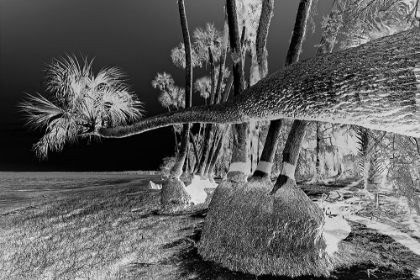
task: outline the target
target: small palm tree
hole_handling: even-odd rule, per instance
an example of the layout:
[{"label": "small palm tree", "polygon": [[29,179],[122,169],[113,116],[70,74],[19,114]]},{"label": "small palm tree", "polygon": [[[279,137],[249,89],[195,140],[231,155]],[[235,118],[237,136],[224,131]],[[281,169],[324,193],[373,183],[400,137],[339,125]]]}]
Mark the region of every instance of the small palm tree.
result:
[{"label": "small palm tree", "polygon": [[47,159],[48,151],[61,151],[66,143],[72,144],[81,137],[92,137],[87,133],[96,126],[103,127],[113,127],[127,124],[141,118],[143,111],[141,102],[137,100],[137,96],[131,93],[127,84],[122,80],[124,76],[120,69],[115,67],[104,68],[95,76],[92,71],[93,58],[90,62],[84,57],[82,68],[74,54],[52,60],[46,67],[44,83],[49,94],[49,99],[41,95],[35,96],[29,95],[27,99],[18,105],[27,115],[27,124],[33,128],[45,129],[45,134],[37,143],[33,145],[33,149],[39,159]]}]

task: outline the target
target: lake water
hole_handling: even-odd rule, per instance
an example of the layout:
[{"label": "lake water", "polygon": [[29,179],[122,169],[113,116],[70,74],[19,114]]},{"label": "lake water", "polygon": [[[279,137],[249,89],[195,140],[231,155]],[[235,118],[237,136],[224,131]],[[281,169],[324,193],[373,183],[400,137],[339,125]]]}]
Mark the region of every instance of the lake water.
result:
[{"label": "lake water", "polygon": [[103,173],[99,172],[95,173],[75,172],[0,172],[0,212],[4,211],[6,208],[17,207],[31,202],[42,196],[54,195],[55,194],[65,195],[66,192],[89,190],[97,188],[114,187],[121,187],[130,184],[137,184],[142,185],[147,184],[150,179],[155,183],[160,181],[161,175],[148,175],[132,173]]}]

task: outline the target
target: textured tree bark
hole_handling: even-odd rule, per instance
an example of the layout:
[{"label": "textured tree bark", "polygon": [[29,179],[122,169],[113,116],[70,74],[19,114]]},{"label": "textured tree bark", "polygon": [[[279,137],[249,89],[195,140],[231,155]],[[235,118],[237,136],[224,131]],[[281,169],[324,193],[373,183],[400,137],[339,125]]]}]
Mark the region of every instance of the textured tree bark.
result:
[{"label": "textured tree bark", "polygon": [[260,79],[266,76],[268,72],[267,55],[266,45],[268,36],[268,32],[272,16],[273,16],[274,0],[264,0],[262,3],[262,7],[260,19],[257,32],[256,43],[256,50],[257,60],[259,67]]},{"label": "textured tree bark", "polygon": [[209,155],[207,159],[206,165],[204,173],[205,177],[207,177],[211,161],[214,156],[214,152],[215,154],[217,144],[220,137],[220,129],[218,126],[220,125],[214,125],[213,137],[211,143],[211,147],[209,150]]},{"label": "textured tree bark", "polygon": [[313,180],[315,182],[316,182],[322,179],[321,171],[320,154],[321,137],[320,132],[320,123],[317,123],[316,126],[316,142],[315,153],[316,155],[315,170],[316,168],[315,173]]},{"label": "textured tree bark", "polygon": [[[196,162],[197,164],[199,160],[199,156],[196,142],[193,136],[191,130],[189,134],[190,138],[190,142],[192,143],[193,147],[196,160]],[[194,169],[194,166],[192,166],[191,170],[193,173]]]},{"label": "textured tree bark", "polygon": [[420,92],[420,28],[417,27],[397,34],[374,40],[360,46],[308,59],[294,64],[268,76],[239,95],[224,103],[207,106],[194,107],[163,114],[142,120],[128,126],[109,128],[97,127],[95,133],[101,137],[125,137],[146,131],[178,123],[196,122],[211,123],[240,123],[252,120],[271,120],[284,118],[357,125],[368,128],[392,132],[420,138],[418,107]]},{"label": "textured tree bark", "polygon": [[[299,155],[300,147],[293,147],[295,145],[301,145],[302,141],[298,142],[292,143],[286,143],[283,153],[282,165],[284,166],[288,164],[287,160],[297,162]],[[325,53],[331,53],[333,49],[337,34],[338,34],[338,28],[335,33],[331,35],[332,37],[327,40],[324,35],[321,41],[321,45],[318,49],[317,56],[321,55]],[[292,125],[290,133],[287,141],[294,141],[303,137],[303,135],[290,135],[290,134],[295,133],[300,133],[304,134],[306,126],[307,126],[307,122],[300,120],[295,120]],[[282,183],[285,184],[288,180],[284,178],[285,174],[279,174],[284,177],[279,181],[280,177],[278,179],[275,187],[280,189]],[[297,153],[293,153],[288,149],[293,148],[299,152]],[[289,156],[291,154],[297,158],[290,159]],[[301,4],[304,1],[302,0]],[[290,179],[293,181],[295,180]],[[293,177],[294,179],[294,174]]]},{"label": "textured tree bark", "polygon": [[[249,172],[248,149],[248,143],[249,125],[246,123],[241,123],[233,126],[232,133],[234,133],[233,150],[232,159],[227,176],[230,181],[241,182],[246,181]],[[234,83],[234,95],[235,97],[241,94],[244,88],[244,74],[243,57],[241,45],[241,39],[239,31],[236,4],[236,0],[226,0],[226,10],[228,18],[231,51],[232,51],[234,59],[233,69]],[[245,38],[243,34],[242,39]],[[242,33],[245,34],[244,30]]]},{"label": "textured tree bark", "polygon": [[[312,3],[312,0],[301,0],[298,9],[294,28],[285,63],[285,67],[297,62],[299,58],[305,36],[307,23]],[[281,129],[282,121],[280,119],[271,121],[269,129],[260,162],[256,170],[253,175],[256,177],[269,178],[274,158],[276,152]]]},{"label": "textured tree bark", "polygon": [[295,185],[295,180],[294,176],[299,155],[302,142],[304,138],[306,125],[305,121],[295,120],[291,130],[288,136],[283,153],[282,169],[274,187],[270,194],[273,194],[286,183],[290,183]]},{"label": "textured tree bark", "polygon": [[[168,183],[162,186],[161,197],[161,204],[163,212],[174,212],[187,206],[191,198],[184,188],[184,185],[180,178],[186,157],[189,143],[190,124],[186,122],[183,126],[181,141],[181,146],[175,163],[171,171],[171,177]],[[185,101],[185,108],[190,108],[192,105],[192,59],[190,38],[185,10],[184,0],[178,0],[178,4],[182,31],[184,40],[186,60]]]},{"label": "textured tree bark", "polygon": [[[207,167],[211,153],[212,141],[214,137],[214,133],[215,125],[213,124],[207,124],[206,126],[204,139],[203,152],[202,151],[203,156],[200,161],[199,172],[200,176],[205,176]],[[211,86],[210,101],[210,105],[215,104],[216,98],[215,99],[216,91],[216,80],[214,60],[213,54],[210,47],[208,49],[209,55],[209,59],[211,70]]]},{"label": "textured tree bark", "polygon": [[208,172],[208,176],[210,180],[210,182],[213,178],[214,169],[218,158],[220,154],[221,149],[223,145],[223,143],[227,136],[230,130],[231,125],[228,125],[224,128],[222,128],[221,135],[218,141],[215,153],[214,154],[210,163],[210,164]]},{"label": "textured tree bark", "polygon": [[219,74],[217,86],[216,91],[216,103],[220,103],[222,99],[222,87],[224,76],[224,72],[226,60],[228,43],[229,38],[228,37],[229,32],[228,28],[228,21],[226,11],[225,13],[225,17],[223,35],[222,41],[221,52],[219,67]]},{"label": "textured tree bark", "polygon": [[[180,16],[181,25],[183,36],[185,48],[186,62],[186,69],[185,102],[185,108],[190,108],[192,105],[192,62],[191,45],[186,14],[185,9],[184,0],[178,0],[178,4]],[[183,125],[183,130],[181,140],[181,145],[176,162],[171,172],[172,176],[178,178],[182,173],[182,168],[184,164],[187,153],[188,141],[189,137],[190,125],[189,123]]]}]

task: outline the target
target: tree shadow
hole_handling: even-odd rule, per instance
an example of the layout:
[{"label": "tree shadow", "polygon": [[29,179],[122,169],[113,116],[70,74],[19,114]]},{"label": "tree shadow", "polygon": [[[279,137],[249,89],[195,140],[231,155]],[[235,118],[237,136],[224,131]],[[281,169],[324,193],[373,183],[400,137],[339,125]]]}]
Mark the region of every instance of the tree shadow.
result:
[{"label": "tree shadow", "polygon": [[[213,262],[204,260],[199,254],[196,245],[200,240],[202,227],[205,222],[201,222],[195,227],[192,235],[188,236],[189,242],[183,239],[179,240],[167,245],[171,248],[184,244],[174,257],[178,266],[180,273],[180,278],[187,279],[214,280],[226,280],[230,279],[235,280],[295,280],[319,280],[336,279],[340,280],[349,279],[391,279],[395,280],[400,279],[412,279],[412,272],[407,270],[400,271],[396,271],[391,267],[382,266],[369,262],[359,263],[343,268],[338,269],[332,272],[330,277],[325,277],[303,276],[293,278],[285,276],[262,275],[258,276],[246,273],[231,271]],[[387,236],[374,236],[383,242],[383,237]],[[354,238],[350,237],[348,241],[350,241]],[[185,246],[188,242],[189,244]]]}]

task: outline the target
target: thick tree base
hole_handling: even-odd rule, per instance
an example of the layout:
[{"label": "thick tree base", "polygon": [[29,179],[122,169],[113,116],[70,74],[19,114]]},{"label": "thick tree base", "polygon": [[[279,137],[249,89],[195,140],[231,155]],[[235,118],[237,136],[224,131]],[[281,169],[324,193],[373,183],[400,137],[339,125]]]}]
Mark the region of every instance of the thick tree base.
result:
[{"label": "thick tree base", "polygon": [[168,181],[163,184],[161,192],[161,212],[166,213],[172,213],[183,210],[190,206],[190,195],[186,192],[184,183],[178,178],[171,177]]},{"label": "thick tree base", "polygon": [[268,180],[253,180],[245,184],[232,183],[231,181],[223,181],[216,189],[211,202],[203,230],[201,240],[198,246],[198,250],[205,260],[214,261],[232,270],[245,272],[259,275],[264,274],[285,275],[293,277],[303,275],[328,276],[333,267],[332,259],[325,253],[326,244],[322,236],[322,229],[325,217],[321,209],[306,196],[296,185],[287,184],[281,188],[273,195],[268,195],[274,185]]}]

